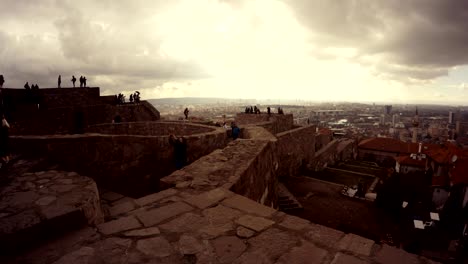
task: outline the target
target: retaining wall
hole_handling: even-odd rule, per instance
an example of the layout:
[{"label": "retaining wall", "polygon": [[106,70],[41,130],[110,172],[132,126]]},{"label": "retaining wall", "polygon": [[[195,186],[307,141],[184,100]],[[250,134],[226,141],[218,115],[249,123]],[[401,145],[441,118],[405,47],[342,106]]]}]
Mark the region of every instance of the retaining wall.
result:
[{"label": "retaining wall", "polygon": [[277,148],[278,158],[280,161],[278,173],[279,176],[291,176],[298,175],[301,168],[314,161],[315,155],[315,126],[306,126],[277,134]]}]

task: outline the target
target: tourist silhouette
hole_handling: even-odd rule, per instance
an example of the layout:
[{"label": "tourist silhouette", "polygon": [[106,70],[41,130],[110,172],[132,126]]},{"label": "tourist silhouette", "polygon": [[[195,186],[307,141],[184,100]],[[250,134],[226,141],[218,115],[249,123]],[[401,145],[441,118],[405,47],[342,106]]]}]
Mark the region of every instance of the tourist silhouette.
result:
[{"label": "tourist silhouette", "polygon": [[73,75],[71,80],[73,84],[74,89],[75,88],[75,84],[76,80],[75,76]]},{"label": "tourist silhouette", "polygon": [[86,81],[87,81],[86,77],[84,75],[83,78],[83,87],[87,87]]},{"label": "tourist silhouette", "polygon": [[188,108],[184,108],[186,109],[184,111],[185,119],[189,119],[188,118],[189,111]]},{"label": "tourist silhouette", "polygon": [[58,88],[61,88],[61,75],[59,75],[58,78]]},{"label": "tourist silhouette", "polygon": [[80,76],[79,80],[80,84],[80,87],[83,87],[83,76]]},{"label": "tourist silhouette", "polygon": [[0,88],[3,88],[3,83],[4,85],[5,80],[3,75],[0,75]]},{"label": "tourist silhouette", "polygon": [[30,89],[30,87],[27,81],[26,84],[24,86],[25,89],[28,90]]}]

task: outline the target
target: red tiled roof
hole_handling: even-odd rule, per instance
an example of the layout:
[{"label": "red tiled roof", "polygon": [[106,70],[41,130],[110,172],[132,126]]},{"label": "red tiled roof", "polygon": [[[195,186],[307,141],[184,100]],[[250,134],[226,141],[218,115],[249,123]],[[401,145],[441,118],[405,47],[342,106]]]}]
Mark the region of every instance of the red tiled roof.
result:
[{"label": "red tiled roof", "polygon": [[468,154],[466,150],[461,149],[454,145],[449,143],[446,144],[437,149],[433,149],[429,151],[426,153],[429,157],[435,161],[440,164],[450,164],[453,156],[456,155],[461,158],[462,157],[468,157]]},{"label": "red tiled roof", "polygon": [[399,164],[404,165],[418,167],[424,168],[426,164],[426,159],[420,159],[422,160],[416,159],[414,159],[409,156],[406,155],[404,156],[395,157],[395,159]]},{"label": "red tiled roof", "polygon": [[[409,143],[401,141],[397,139],[389,138],[371,138],[369,139],[363,140],[358,144],[359,148],[379,151],[386,152],[399,153],[406,154],[417,153],[419,148],[419,143]],[[422,153],[425,153],[429,151],[434,149],[438,149],[439,147],[438,145],[430,144],[422,144]]]},{"label": "red tiled roof", "polygon": [[458,159],[450,170],[449,172],[451,181],[453,185],[460,184],[468,184],[468,158],[460,158],[462,159]]}]

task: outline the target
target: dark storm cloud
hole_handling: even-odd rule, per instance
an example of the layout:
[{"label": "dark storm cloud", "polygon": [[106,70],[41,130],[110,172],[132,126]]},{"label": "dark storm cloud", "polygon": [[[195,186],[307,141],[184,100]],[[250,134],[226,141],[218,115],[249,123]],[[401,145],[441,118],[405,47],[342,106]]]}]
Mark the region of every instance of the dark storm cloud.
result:
[{"label": "dark storm cloud", "polygon": [[299,21],[311,31],[311,41],[321,47],[336,46],[340,47],[344,46],[357,48],[358,56],[379,56],[388,64],[395,64],[399,67],[378,66],[396,77],[400,76],[421,79],[430,79],[447,73],[447,68],[468,63],[468,31],[466,27],[468,23],[468,1],[450,0],[404,0],[381,0],[377,1],[357,0],[344,1],[334,0],[292,0],[287,2],[294,11]]},{"label": "dark storm cloud", "polygon": [[[64,80],[72,76],[86,75],[91,85],[105,85],[115,86],[116,92],[123,87],[143,88],[137,85],[152,85],[152,83],[160,83],[164,80],[184,80],[190,78],[199,78],[208,76],[197,63],[190,59],[182,60],[169,57],[160,52],[161,37],[151,31],[151,24],[147,23],[146,19],[165,10],[178,1],[144,1],[140,0],[130,1],[71,1],[45,0],[40,2],[20,0],[1,0],[3,6],[9,7],[0,9],[0,23],[8,26],[0,30],[0,73],[5,75],[7,87],[22,87],[25,82],[37,83],[42,87],[55,86],[58,74],[62,74]],[[94,81],[100,79],[99,83]]]}]

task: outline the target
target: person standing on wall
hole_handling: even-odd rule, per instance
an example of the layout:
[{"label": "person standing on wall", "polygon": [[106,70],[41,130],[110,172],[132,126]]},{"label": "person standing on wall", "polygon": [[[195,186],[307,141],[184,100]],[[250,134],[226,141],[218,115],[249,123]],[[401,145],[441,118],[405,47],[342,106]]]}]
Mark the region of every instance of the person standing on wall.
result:
[{"label": "person standing on wall", "polygon": [[184,111],[185,119],[189,119],[188,118],[189,111],[188,108],[184,108],[186,109]]},{"label": "person standing on wall", "polygon": [[58,80],[58,88],[61,88],[61,75],[59,75]]},{"label": "person standing on wall", "polygon": [[232,121],[231,126],[232,131],[231,133],[233,140],[235,140],[239,137],[240,133],[240,128],[233,122]]},{"label": "person standing on wall", "polygon": [[75,84],[76,80],[75,76],[73,75],[71,80],[73,84],[74,89],[75,88]]},{"label": "person standing on wall", "polygon": [[3,88],[3,83],[4,85],[5,80],[3,75],[0,75],[0,88]]},{"label": "person standing on wall", "polygon": [[186,165],[187,159],[187,143],[185,138],[183,137],[176,138],[172,133],[169,137],[169,142],[174,148],[174,157],[176,169],[180,169],[184,167]]},{"label": "person standing on wall", "polygon": [[1,159],[0,168],[5,164],[9,163],[9,130],[10,126],[6,119],[4,114],[2,114],[2,120],[0,130],[0,155]]}]

